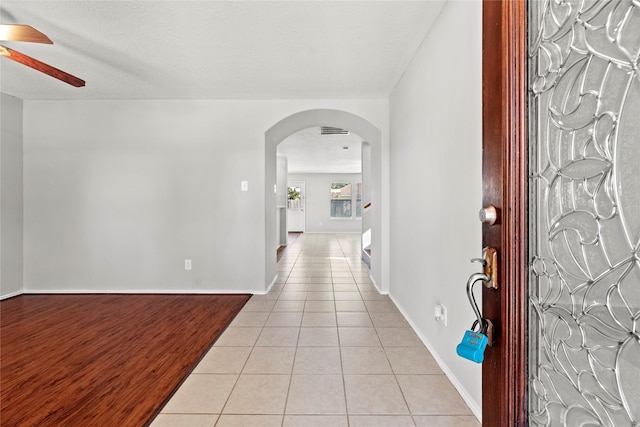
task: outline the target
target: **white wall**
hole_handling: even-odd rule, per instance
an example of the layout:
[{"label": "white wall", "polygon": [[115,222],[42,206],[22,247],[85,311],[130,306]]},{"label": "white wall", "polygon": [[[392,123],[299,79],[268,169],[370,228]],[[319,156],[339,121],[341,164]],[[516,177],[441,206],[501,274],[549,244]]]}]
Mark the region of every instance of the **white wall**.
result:
[{"label": "white wall", "polygon": [[305,232],[329,233],[354,232],[360,233],[362,230],[362,222],[361,218],[355,218],[355,197],[353,199],[352,204],[353,214],[352,218],[347,219],[343,218],[338,219],[334,218],[330,218],[330,192],[331,184],[339,182],[352,183],[352,191],[355,196],[355,184],[362,181],[362,174],[322,174],[318,173],[302,174],[288,174],[288,178],[289,182],[296,181],[305,181]]},{"label": "white wall", "polygon": [[1,93],[0,114],[1,119],[0,146],[0,299],[20,294],[23,287],[23,146],[23,104],[21,100]]},{"label": "white wall", "polygon": [[[389,102],[385,100],[299,100],[105,101],[24,101],[24,289],[30,292],[109,292],[238,292],[242,291],[263,292],[265,288],[265,132],[280,120],[298,112],[315,108],[332,108],[356,114],[378,125],[386,134]],[[184,271],[184,259],[192,259],[193,271]],[[248,180],[249,192],[240,191],[241,180]]]},{"label": "white wall", "polygon": [[[391,283],[390,294],[427,344],[478,416],[481,410],[481,366],[458,357],[454,349],[474,320],[465,292],[466,282],[471,273],[479,271],[478,264],[471,265],[470,258],[481,256],[481,225],[476,217],[481,205],[481,2],[448,2],[443,11],[390,98],[390,133]],[[434,306],[439,303],[448,306],[448,327],[434,321]]]}]

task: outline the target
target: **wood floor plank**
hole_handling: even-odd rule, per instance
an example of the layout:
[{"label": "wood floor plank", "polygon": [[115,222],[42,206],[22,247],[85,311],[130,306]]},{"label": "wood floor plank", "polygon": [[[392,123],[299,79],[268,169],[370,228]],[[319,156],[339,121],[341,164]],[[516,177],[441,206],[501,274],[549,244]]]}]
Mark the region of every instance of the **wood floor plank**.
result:
[{"label": "wood floor plank", "polygon": [[102,426],[106,425],[141,426],[149,422],[227,326],[251,296],[244,295],[24,295],[0,301],[0,425],[5,426]]}]

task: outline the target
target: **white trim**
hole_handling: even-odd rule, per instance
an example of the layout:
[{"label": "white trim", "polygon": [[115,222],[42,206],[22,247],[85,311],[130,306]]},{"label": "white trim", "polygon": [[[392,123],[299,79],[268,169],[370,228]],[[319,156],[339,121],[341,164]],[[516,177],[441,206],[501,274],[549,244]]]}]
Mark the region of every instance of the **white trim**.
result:
[{"label": "white trim", "polygon": [[8,294],[2,295],[0,295],[0,300],[2,300],[10,298],[24,294],[24,292],[23,290],[19,290]]},{"label": "white trim", "polygon": [[[369,274],[369,277],[374,286],[378,292],[379,293],[382,295],[389,295],[389,292],[380,290],[379,286],[378,285],[371,274]],[[407,317],[403,314],[405,313],[402,313],[404,317]],[[398,305],[393,301],[396,306]]]},{"label": "white trim", "polygon": [[265,291],[261,292],[254,292],[254,294],[259,295],[265,295],[269,293],[275,284],[277,280],[279,277],[280,276],[276,274],[271,282]]},{"label": "white trim", "polygon": [[436,362],[457,391],[478,420],[482,425],[482,408],[478,404],[466,390],[458,379],[448,367],[444,360],[440,358],[434,347],[424,335],[420,332],[416,326],[397,303],[395,299],[390,294],[389,296],[403,316],[431,354]]}]

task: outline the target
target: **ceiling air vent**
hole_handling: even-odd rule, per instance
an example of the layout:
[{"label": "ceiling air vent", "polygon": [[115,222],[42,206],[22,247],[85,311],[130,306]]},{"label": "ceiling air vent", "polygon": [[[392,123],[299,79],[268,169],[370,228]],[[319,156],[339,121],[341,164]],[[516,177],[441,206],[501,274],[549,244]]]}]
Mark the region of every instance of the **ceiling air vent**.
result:
[{"label": "ceiling air vent", "polygon": [[339,128],[326,126],[322,126],[320,134],[323,135],[348,135],[350,132],[347,130]]}]

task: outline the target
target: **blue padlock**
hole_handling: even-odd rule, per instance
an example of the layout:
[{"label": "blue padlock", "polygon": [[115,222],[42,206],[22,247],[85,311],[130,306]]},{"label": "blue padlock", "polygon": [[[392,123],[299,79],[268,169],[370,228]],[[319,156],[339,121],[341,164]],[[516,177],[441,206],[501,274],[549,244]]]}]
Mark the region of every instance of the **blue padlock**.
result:
[{"label": "blue padlock", "polygon": [[[489,282],[489,277],[483,273],[476,273],[471,275],[467,283],[467,295],[471,305],[476,315],[477,319],[472,326],[471,329],[466,331],[461,343],[456,348],[456,353],[460,356],[476,363],[482,363],[484,359],[484,352],[488,342],[487,332],[491,323],[487,320],[483,318],[477,305],[475,299],[473,292],[473,285],[479,281]],[[487,263],[483,260],[479,260],[485,265]],[[478,328],[478,332],[475,331],[476,325]]]},{"label": "blue padlock", "polygon": [[482,363],[484,359],[484,352],[488,342],[488,338],[485,334],[471,330],[467,330],[463,338],[461,343],[457,345],[456,350],[457,354],[462,357],[477,363]]}]

